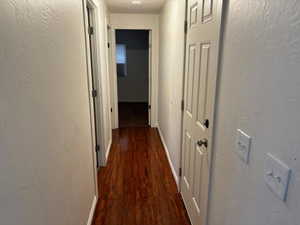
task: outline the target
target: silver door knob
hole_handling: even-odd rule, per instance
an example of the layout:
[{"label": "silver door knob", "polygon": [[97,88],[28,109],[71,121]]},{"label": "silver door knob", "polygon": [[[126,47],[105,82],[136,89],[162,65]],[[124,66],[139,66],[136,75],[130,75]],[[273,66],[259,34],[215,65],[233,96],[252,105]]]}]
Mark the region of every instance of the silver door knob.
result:
[{"label": "silver door knob", "polygon": [[208,146],[208,140],[206,139],[201,139],[203,140],[199,140],[197,143],[199,147],[205,146],[203,147],[207,148]]}]

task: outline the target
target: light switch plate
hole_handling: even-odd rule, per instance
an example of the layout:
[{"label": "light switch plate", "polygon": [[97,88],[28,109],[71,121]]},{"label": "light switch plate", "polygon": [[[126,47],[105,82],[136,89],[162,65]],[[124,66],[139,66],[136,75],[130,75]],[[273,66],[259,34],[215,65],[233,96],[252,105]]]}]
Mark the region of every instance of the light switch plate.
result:
[{"label": "light switch plate", "polygon": [[264,179],[268,186],[272,191],[274,193],[283,201],[285,201],[287,196],[288,186],[290,178],[291,170],[288,166],[278,159],[269,153],[268,152],[267,157],[265,163]]},{"label": "light switch plate", "polygon": [[237,130],[236,147],[236,151],[241,160],[248,164],[249,161],[249,157],[251,145],[251,137],[244,132],[240,129]]}]

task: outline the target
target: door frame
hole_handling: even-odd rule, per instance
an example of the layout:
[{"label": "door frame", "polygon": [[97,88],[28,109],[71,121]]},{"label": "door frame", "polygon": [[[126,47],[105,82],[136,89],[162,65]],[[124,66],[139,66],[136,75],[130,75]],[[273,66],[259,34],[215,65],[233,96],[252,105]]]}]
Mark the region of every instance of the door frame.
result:
[{"label": "door frame", "polygon": [[115,25],[110,28],[111,36],[110,34],[111,40],[111,73],[112,71],[111,78],[111,92],[113,93],[112,100],[112,125],[113,129],[119,128],[119,123],[118,100],[118,89],[117,80],[116,57],[116,30],[145,30],[149,31],[149,40],[151,40],[151,43],[149,47],[149,55],[151,51],[151,57],[149,57],[149,67],[148,71],[149,81],[148,83],[149,87],[148,94],[149,98],[148,103],[151,107],[149,110],[150,115],[148,119],[150,127],[156,127],[157,125],[155,118],[156,113],[157,109],[157,103],[156,99],[157,95],[157,88],[154,87],[157,85],[156,79],[154,77],[154,64],[155,60],[153,52],[154,51],[153,46],[153,38],[154,40],[153,28],[149,28],[148,26],[133,27],[129,26],[121,26],[123,25],[117,26]]},{"label": "door frame", "polygon": [[[90,118],[92,149],[93,165],[95,189],[96,198],[100,197],[99,196],[98,189],[98,171],[97,164],[101,166],[105,165],[105,154],[103,150],[105,149],[104,144],[103,129],[103,117],[101,107],[103,107],[102,100],[100,97],[102,94],[101,92],[102,88],[98,85],[101,84],[100,79],[101,74],[100,57],[105,57],[100,54],[99,24],[99,12],[100,8],[96,0],[82,0],[83,12],[83,25],[85,40],[85,45],[86,59],[88,90]],[[90,46],[89,35],[87,30],[88,24],[88,13],[86,9],[88,6],[92,11],[92,15],[94,31],[94,46]],[[93,86],[97,89],[98,95],[96,103],[96,110],[94,111]],[[100,151],[97,158],[96,147],[96,139],[100,146]],[[91,49],[94,53],[94,56],[92,60],[90,53]],[[95,130],[95,120],[97,124],[97,136]],[[91,68],[91,64],[92,65],[93,74]],[[98,116],[93,113],[96,112]],[[93,83],[94,78],[94,85]]]},{"label": "door frame", "polygon": [[[183,141],[184,127],[184,112],[185,90],[185,86],[186,66],[186,61],[187,53],[186,55],[187,41],[187,33],[185,30],[184,41],[184,48],[183,69],[182,74],[183,72],[182,83],[182,88],[181,113],[181,123],[180,142],[180,178],[178,184],[178,188],[181,194],[182,180],[182,176],[181,176],[183,165],[184,151],[183,147],[184,139]],[[187,25],[188,17],[188,0],[184,0],[185,2],[185,22],[184,20],[185,26],[189,26]]]},{"label": "door frame", "polygon": [[[222,64],[223,45],[224,39],[223,37],[226,18],[227,5],[226,1],[222,0],[221,15],[220,27],[219,40],[218,46],[219,50],[217,60],[217,73],[215,91],[214,89],[215,95],[213,103],[214,110],[212,120],[213,121],[210,134],[211,138],[210,144],[211,156],[210,174],[209,178],[208,197],[207,209],[205,217],[206,225],[210,224],[209,223],[209,215],[211,204],[211,194],[212,180],[214,169],[215,147],[216,137],[215,133],[216,123],[216,117],[218,110],[219,89],[220,83],[220,77],[221,71],[220,71]],[[183,79],[183,86],[182,88],[183,92],[182,101],[184,105],[181,112],[182,117],[181,120],[181,137],[180,160],[180,171],[183,168],[184,150],[183,144],[184,142],[183,136],[184,132],[184,119],[185,97],[185,91],[186,73],[187,65],[186,67],[187,59],[186,61],[187,55],[187,32],[185,32],[184,49],[184,56]],[[190,0],[185,0],[185,23],[188,23],[188,1]],[[179,187],[180,195],[182,195],[182,188],[183,176],[180,175],[179,183]],[[186,203],[184,200],[183,195],[182,198],[186,208]],[[189,26],[186,24],[187,28]]]},{"label": "door frame", "polygon": [[[153,99],[152,92],[152,64],[153,60],[152,59],[153,51],[152,46],[153,34],[152,30],[148,30],[148,42],[149,46],[148,51],[148,86],[148,105],[152,105],[152,97]],[[150,106],[150,110],[148,107],[148,125],[151,126],[151,125],[152,117],[151,119],[152,111]]]}]

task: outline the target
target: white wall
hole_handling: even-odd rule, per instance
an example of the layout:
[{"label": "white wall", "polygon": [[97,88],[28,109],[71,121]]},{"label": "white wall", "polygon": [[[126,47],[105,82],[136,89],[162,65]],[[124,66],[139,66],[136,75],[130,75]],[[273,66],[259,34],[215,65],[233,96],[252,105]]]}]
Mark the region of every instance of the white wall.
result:
[{"label": "white wall", "polygon": [[[112,13],[110,16],[110,23],[113,29],[145,29],[152,30],[152,60],[153,64],[152,65],[151,91],[153,94],[151,100],[151,104],[153,113],[151,115],[151,126],[156,128],[157,124],[157,113],[158,95],[157,97],[158,89],[158,78],[159,56],[159,16],[154,14],[118,14]],[[116,76],[116,70],[113,64],[113,76]],[[115,60],[115,56],[114,52],[113,53],[112,60]],[[115,50],[113,46],[111,51]],[[112,96],[116,99],[117,99],[117,96]],[[116,120],[114,124],[115,126],[117,121]],[[115,79],[115,86],[117,81]],[[117,91],[114,92],[117,93]],[[118,106],[113,106],[116,107]]]},{"label": "white wall", "polygon": [[[258,0],[230,0],[225,25],[224,50],[222,56],[223,60],[221,68],[217,115],[214,169],[213,173],[212,202],[210,214],[210,225],[299,225],[300,221],[300,172],[299,130],[300,122],[299,116],[300,106],[300,78],[299,74],[300,56],[300,2],[295,0],[280,0],[276,1]],[[287,202],[280,201],[267,187],[264,182],[264,161],[268,152],[270,152],[291,167],[293,171]],[[253,137],[249,166],[244,165],[234,152],[236,131],[239,127]]]},{"label": "white wall", "polygon": [[160,19],[160,45],[159,84],[158,101],[159,99],[158,116],[158,120],[160,132],[168,150],[173,167],[176,173],[175,177],[178,176],[180,164],[181,144],[181,125],[182,121],[181,114],[181,101],[183,97],[183,72],[184,50],[184,31],[185,9],[185,2],[181,0],[168,0],[161,12]]},{"label": "white wall", "polygon": [[7,225],[81,225],[86,224],[96,192],[93,176],[93,167],[90,118],[89,109],[84,32],[83,28],[82,1],[76,1],[59,0],[27,1],[3,0],[0,4],[0,34],[0,66],[1,70],[0,83],[0,194],[0,223]]}]

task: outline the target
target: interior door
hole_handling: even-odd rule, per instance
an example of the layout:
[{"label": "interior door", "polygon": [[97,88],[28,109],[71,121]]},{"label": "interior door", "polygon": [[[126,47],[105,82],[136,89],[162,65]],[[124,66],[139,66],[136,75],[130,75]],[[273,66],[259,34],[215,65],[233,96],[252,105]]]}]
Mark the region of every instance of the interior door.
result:
[{"label": "interior door", "polygon": [[190,218],[193,225],[207,225],[207,214],[210,174],[212,150],[212,143],[214,116],[214,109],[216,88],[220,35],[222,7],[222,0],[187,0],[187,14],[188,26],[186,50],[185,92],[184,97],[185,102],[184,107],[183,138],[181,191]]},{"label": "interior door", "polygon": [[102,157],[101,158],[100,145],[101,141],[99,137],[100,137],[100,120],[97,115],[100,115],[99,111],[98,96],[99,95],[98,91],[99,89],[97,85],[96,78],[95,73],[96,75],[95,68],[95,40],[93,14],[93,10],[87,6],[86,11],[87,9],[87,24],[88,26],[86,28],[89,35],[88,36],[88,51],[90,55],[90,61],[89,59],[90,64],[89,67],[91,75],[92,83],[91,81],[92,86],[93,108],[94,112],[93,112],[95,139],[95,148],[97,159],[97,169],[102,163],[100,162]]}]

